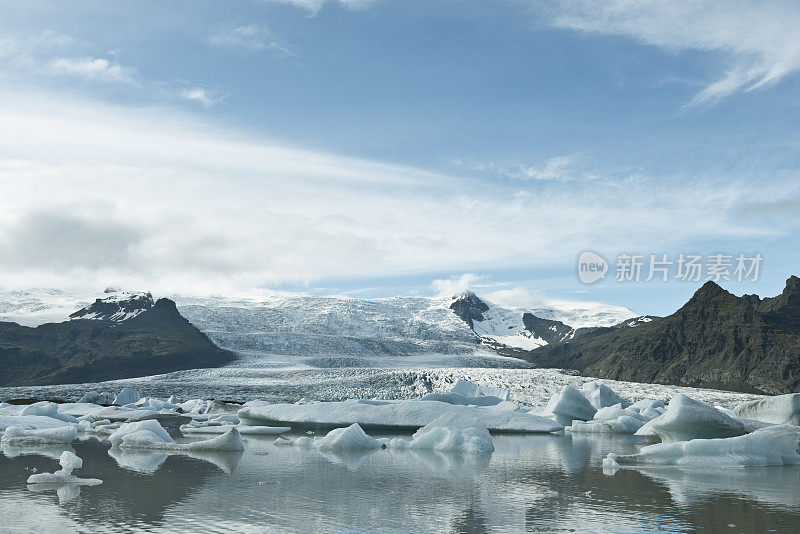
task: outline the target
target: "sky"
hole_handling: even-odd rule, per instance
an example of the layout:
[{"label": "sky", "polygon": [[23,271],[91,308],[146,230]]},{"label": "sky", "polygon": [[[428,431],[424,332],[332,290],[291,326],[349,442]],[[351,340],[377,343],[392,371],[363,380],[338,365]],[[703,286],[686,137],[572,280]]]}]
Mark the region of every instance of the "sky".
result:
[{"label": "sky", "polygon": [[[281,292],[362,297],[445,294],[470,288],[479,294],[505,292],[607,302],[627,306],[641,314],[665,315],[680,307],[706,279],[677,279],[679,255],[700,255],[705,266],[712,255],[761,257],[758,278],[718,280],[733,293],[778,294],[790,274],[799,274],[800,170],[800,3],[730,0],[722,13],[715,2],[658,0],[592,2],[577,0],[269,0],[138,2],[0,1],[0,284],[6,288],[67,287],[97,291],[110,285],[159,293],[232,294]],[[647,279],[647,260],[640,280],[616,281],[621,256],[666,256],[671,265],[667,279]],[[607,277],[590,285],[578,280],[577,257],[588,249],[608,261]]]}]

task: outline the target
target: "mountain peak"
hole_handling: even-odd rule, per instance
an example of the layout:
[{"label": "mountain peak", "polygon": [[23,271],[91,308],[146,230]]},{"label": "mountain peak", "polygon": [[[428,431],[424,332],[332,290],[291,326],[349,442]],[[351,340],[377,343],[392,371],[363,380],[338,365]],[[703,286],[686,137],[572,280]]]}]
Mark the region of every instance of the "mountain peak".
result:
[{"label": "mountain peak", "polygon": [[694,294],[690,301],[690,302],[699,300],[703,301],[725,294],[730,294],[714,281],[709,280],[702,285]]},{"label": "mountain peak", "polygon": [[489,306],[471,291],[465,291],[460,295],[450,304],[450,308],[464,321],[472,328],[474,327],[474,321],[484,321],[483,313],[489,311]]},{"label": "mountain peak", "polygon": [[121,322],[134,317],[145,311],[151,309],[155,304],[152,295],[148,292],[144,293],[120,293],[104,298],[97,298],[94,303],[75,312],[69,315],[70,320],[107,320],[117,322]]}]

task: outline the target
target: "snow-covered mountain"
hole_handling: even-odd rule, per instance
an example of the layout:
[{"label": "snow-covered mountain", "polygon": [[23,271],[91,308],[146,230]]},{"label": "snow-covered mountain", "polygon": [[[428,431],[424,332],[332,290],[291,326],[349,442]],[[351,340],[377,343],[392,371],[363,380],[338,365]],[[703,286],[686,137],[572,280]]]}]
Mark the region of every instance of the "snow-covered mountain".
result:
[{"label": "snow-covered mountain", "polygon": [[[248,355],[281,355],[314,360],[316,365],[338,366],[352,358],[399,358],[425,355],[494,356],[499,346],[529,350],[573,336],[576,328],[610,326],[637,315],[625,308],[595,303],[571,301],[545,301],[543,305],[530,308],[501,306],[470,293],[450,297],[400,297],[373,299],[307,296],[271,296],[250,298],[169,296],[176,302],[179,312],[221,347]],[[125,320],[151,307],[154,301],[150,293],[129,293],[110,288],[104,298],[96,300],[56,290],[44,290],[0,292],[0,319],[31,325],[74,319],[98,319]]]},{"label": "snow-covered mountain", "polygon": [[600,303],[576,301],[543,301],[541,305],[533,307],[510,307],[497,305],[468,291],[452,298],[449,307],[457,315],[486,343],[527,350],[533,350],[547,344],[572,339],[575,335],[592,328],[614,326],[630,319],[630,326],[634,326],[650,319],[639,317],[627,308]]}]

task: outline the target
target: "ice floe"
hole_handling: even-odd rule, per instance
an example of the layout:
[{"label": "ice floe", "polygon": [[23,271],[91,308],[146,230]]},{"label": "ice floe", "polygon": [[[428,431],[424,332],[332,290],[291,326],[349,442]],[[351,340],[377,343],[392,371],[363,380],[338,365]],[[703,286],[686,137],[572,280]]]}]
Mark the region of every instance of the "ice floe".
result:
[{"label": "ice floe", "polygon": [[446,413],[453,411],[479,419],[491,431],[529,433],[547,433],[561,430],[563,426],[549,419],[518,410],[509,409],[505,406],[479,407],[454,405],[438,401],[426,401],[412,400],[406,401],[373,404],[353,401],[335,402],[321,402],[302,404],[271,404],[245,405],[237,414],[243,424],[254,425],[329,428],[347,426],[357,422],[362,428],[389,429],[419,429]]},{"label": "ice floe", "polygon": [[496,397],[504,401],[509,399],[510,392],[509,388],[499,387],[482,386],[464,379],[459,378],[449,392],[461,394],[465,396],[478,397],[483,396],[492,397]]},{"label": "ice floe", "polygon": [[204,426],[182,425],[179,430],[184,434],[223,434],[234,428],[242,435],[279,435],[290,431],[291,427],[252,426],[242,425],[214,425]]},{"label": "ice floe", "polygon": [[642,436],[659,436],[663,442],[671,442],[686,441],[698,438],[724,438],[738,436],[746,433],[746,429],[741,422],[710,406],[677,393],[671,400],[665,412],[641,427],[635,434]]},{"label": "ice floe", "polygon": [[66,426],[50,428],[42,428],[34,429],[17,426],[10,426],[6,428],[0,441],[4,445],[14,445],[18,446],[31,445],[67,444],[73,441],[77,436],[77,430],[75,426]]},{"label": "ice floe", "polygon": [[609,454],[603,461],[603,467],[613,469],[628,466],[671,466],[722,467],[800,465],[800,455],[797,451],[800,440],[800,427],[792,425],[778,425],[759,429],[752,433],[736,437],[709,439],[694,439],[687,441],[655,444],[643,447],[637,454],[627,455]]}]

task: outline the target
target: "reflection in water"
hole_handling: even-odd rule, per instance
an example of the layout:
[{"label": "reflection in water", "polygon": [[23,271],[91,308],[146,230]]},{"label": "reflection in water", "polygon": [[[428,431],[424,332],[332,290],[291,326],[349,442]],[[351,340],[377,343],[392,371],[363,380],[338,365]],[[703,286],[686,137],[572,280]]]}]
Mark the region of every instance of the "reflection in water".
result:
[{"label": "reflection in water", "polygon": [[63,505],[77,498],[81,492],[81,485],[50,483],[40,483],[38,484],[28,484],[27,489],[32,492],[39,493],[51,491],[55,491],[58,497],[59,504]]},{"label": "reflection in water", "polygon": [[75,452],[73,448],[68,444],[29,445],[20,445],[2,444],[2,454],[8,458],[15,458],[21,456],[37,455],[58,460],[64,451]]},{"label": "reflection in water", "polygon": [[175,454],[108,450],[108,445],[94,440],[74,443],[76,453],[85,460],[82,474],[104,480],[103,486],[78,491],[55,488],[25,488],[31,469],[52,470],[55,451],[4,454],[0,459],[0,516],[31,517],[26,523],[16,518],[4,527],[11,532],[29,532],[34,519],[39,532],[100,531],[125,532],[137,529],[164,532],[204,531],[309,532],[362,531],[471,533],[533,531],[654,532],[778,530],[791,531],[800,519],[800,468],[755,468],[706,472],[685,469],[623,470],[610,477],[602,474],[601,459],[610,452],[633,453],[643,444],[637,437],[534,435],[530,436],[495,436],[494,454],[477,456],[410,450],[380,450],[334,454],[288,447],[274,447],[270,438],[248,437],[244,453]]}]

